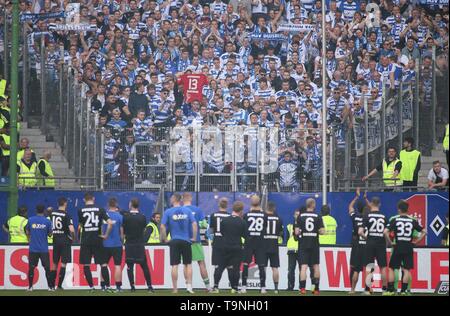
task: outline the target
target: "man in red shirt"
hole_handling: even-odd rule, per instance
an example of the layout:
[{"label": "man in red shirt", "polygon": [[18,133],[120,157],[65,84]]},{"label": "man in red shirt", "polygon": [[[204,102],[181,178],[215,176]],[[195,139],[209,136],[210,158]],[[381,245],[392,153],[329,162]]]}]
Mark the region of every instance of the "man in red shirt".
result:
[{"label": "man in red shirt", "polygon": [[182,75],[178,78],[178,84],[183,86],[183,90],[184,100],[185,103],[189,104],[196,100],[201,102],[203,98],[203,87],[208,84],[208,80],[205,74],[200,73],[198,74],[191,73],[193,72],[189,70]]}]

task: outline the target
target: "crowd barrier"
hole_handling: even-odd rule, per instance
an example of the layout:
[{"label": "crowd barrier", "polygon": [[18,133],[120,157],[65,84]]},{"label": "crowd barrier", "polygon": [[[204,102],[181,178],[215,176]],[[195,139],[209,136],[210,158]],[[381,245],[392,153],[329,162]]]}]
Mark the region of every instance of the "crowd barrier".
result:
[{"label": "crowd barrier", "polygon": [[[448,281],[449,265],[448,248],[416,248],[414,254],[414,263],[416,268],[412,272],[412,292],[433,293],[441,281]],[[320,285],[321,291],[350,291],[349,271],[350,247],[336,246],[338,247],[322,247],[320,251],[321,272]],[[26,246],[14,246],[0,245],[0,289],[21,289],[25,290],[28,285],[27,277],[28,265],[28,250]],[[171,273],[169,248],[165,245],[146,246],[146,253],[152,278],[154,289],[170,289],[172,286],[170,273]],[[79,256],[79,246],[72,246],[72,253],[73,263],[67,265],[65,280],[63,286],[66,290],[75,289],[89,289],[84,276],[83,271],[78,264]],[[280,270],[279,289],[287,289],[287,270],[288,262],[287,251],[285,247],[280,247]],[[259,281],[258,268],[253,262],[249,267],[248,289],[259,289]],[[39,266],[34,278],[35,282],[34,289],[47,289],[44,269]],[[204,289],[204,287],[197,264],[193,264],[193,288]],[[135,266],[136,288],[146,288],[142,270]],[[374,281],[373,285],[374,291],[381,291],[381,273],[377,267],[374,272]],[[91,268],[93,276],[94,285],[98,287],[100,283],[100,270],[98,265],[91,264]],[[212,275],[212,269],[210,263],[210,250],[209,246],[204,246],[206,266],[210,269],[210,278]],[[267,268],[266,286],[269,290],[274,288],[271,269]],[[124,288],[128,290],[129,286],[126,270],[122,261],[122,279]],[[225,271],[219,285],[221,289],[229,287],[227,272]],[[363,290],[362,280],[367,276],[363,273],[360,277],[357,286],[358,292]],[[184,280],[180,276],[178,285],[181,289],[185,287]],[[114,274],[111,274],[111,281],[114,285]],[[111,262],[109,268],[113,271],[113,263]],[[298,270],[297,268],[295,280],[298,280]],[[307,289],[311,288],[308,280]],[[182,275],[180,266],[179,276]]]}]

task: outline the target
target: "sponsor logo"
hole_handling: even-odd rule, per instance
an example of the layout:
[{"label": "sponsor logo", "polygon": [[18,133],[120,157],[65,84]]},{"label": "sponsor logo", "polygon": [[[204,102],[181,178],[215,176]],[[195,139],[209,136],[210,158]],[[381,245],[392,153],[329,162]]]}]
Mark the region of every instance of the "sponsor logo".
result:
[{"label": "sponsor logo", "polygon": [[441,281],[436,288],[435,293],[441,295],[448,295],[449,293],[449,281]]}]

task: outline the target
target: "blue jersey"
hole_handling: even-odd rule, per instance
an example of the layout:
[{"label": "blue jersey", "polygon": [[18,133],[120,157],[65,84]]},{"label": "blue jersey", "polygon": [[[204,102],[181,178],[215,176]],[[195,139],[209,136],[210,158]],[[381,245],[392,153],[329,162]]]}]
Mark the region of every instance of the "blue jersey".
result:
[{"label": "blue jersey", "polygon": [[167,229],[171,236],[171,240],[183,240],[191,243],[192,233],[192,224],[195,220],[194,216],[189,208],[181,206],[179,207],[173,207],[165,211],[162,219],[161,223],[165,225]]},{"label": "blue jersey", "polygon": [[205,220],[204,214],[202,210],[197,206],[193,205],[190,205],[185,207],[189,208],[194,216],[195,220],[197,223],[198,227],[196,240],[197,242],[201,242],[200,233],[200,222],[204,220]]},{"label": "blue jersey", "polygon": [[48,236],[52,231],[52,224],[50,220],[43,216],[34,216],[29,218],[28,222],[25,228],[30,234],[29,251],[33,253],[43,253],[48,252]]},{"label": "blue jersey", "polygon": [[[103,243],[104,247],[122,247],[122,242],[120,236],[120,228],[122,227],[123,221],[123,217],[120,213],[111,211],[107,211],[107,214],[113,222],[112,230],[111,231],[108,237],[108,239],[104,240]],[[106,232],[107,227],[106,223],[104,226],[103,224],[103,232]]]}]

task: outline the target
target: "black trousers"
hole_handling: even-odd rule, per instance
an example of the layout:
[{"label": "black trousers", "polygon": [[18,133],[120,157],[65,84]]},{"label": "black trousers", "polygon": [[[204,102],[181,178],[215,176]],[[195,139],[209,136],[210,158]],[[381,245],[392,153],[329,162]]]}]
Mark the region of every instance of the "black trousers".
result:
[{"label": "black trousers", "polygon": [[295,285],[295,273],[297,265],[299,261],[298,252],[290,251],[288,251],[288,289],[294,289]]}]

